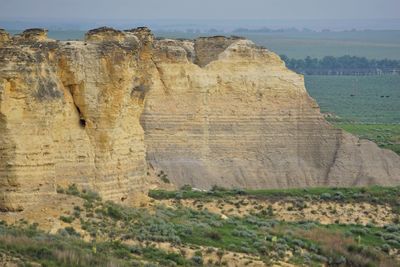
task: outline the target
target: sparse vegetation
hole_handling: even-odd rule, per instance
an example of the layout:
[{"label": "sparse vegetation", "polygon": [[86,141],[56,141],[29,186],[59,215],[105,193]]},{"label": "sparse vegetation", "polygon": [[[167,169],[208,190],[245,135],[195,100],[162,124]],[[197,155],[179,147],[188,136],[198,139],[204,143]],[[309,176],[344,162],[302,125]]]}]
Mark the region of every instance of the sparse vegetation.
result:
[{"label": "sparse vegetation", "polygon": [[[198,191],[186,186],[177,191],[151,191],[149,195],[155,199],[177,201],[173,208],[156,204],[150,208],[142,207],[124,207],[111,202],[104,202],[93,192],[81,191],[73,186],[64,192],[85,199],[84,205],[71,207],[75,216],[61,216],[60,221],[79,223],[83,232],[79,231],[71,225],[59,230],[57,235],[48,235],[23,222],[16,226],[0,225],[0,239],[10,241],[0,242],[0,249],[27,261],[45,263],[50,266],[115,265],[125,266],[140,265],[142,261],[160,266],[193,266],[205,264],[227,265],[225,256],[230,253],[248,255],[270,265],[274,262],[283,260],[296,265],[316,266],[323,264],[330,266],[396,266],[397,262],[390,254],[395,250],[400,249],[400,225],[393,223],[380,227],[373,224],[364,225],[335,223],[323,225],[316,221],[294,221],[290,222],[276,219],[273,206],[260,206],[260,202],[266,199],[279,200],[288,199],[293,212],[300,212],[307,208],[307,201],[346,203],[364,202],[397,205],[400,193],[400,188],[373,187],[363,188],[327,188],[272,190],[232,190],[216,187],[209,191]],[[220,215],[207,210],[206,202],[215,201],[220,207],[224,203],[238,209],[254,207],[254,211],[240,216],[231,216],[224,218]],[[156,243],[167,243],[182,252],[178,253],[157,248]],[[196,209],[183,206],[178,203],[184,199],[194,199]],[[10,235],[16,235],[18,240],[29,240],[23,245],[14,238],[10,239]],[[243,260],[242,265],[251,265],[252,260]],[[92,241],[84,243],[80,238],[85,236]],[[190,248],[193,252],[189,254],[183,251]],[[78,263],[71,265],[72,260]],[[208,258],[212,254],[216,258]]]}]

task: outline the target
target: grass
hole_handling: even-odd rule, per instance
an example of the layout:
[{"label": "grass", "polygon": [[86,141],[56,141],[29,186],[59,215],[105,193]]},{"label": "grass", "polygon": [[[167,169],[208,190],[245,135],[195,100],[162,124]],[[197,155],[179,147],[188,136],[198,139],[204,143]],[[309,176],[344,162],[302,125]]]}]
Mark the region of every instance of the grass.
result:
[{"label": "grass", "polygon": [[400,80],[400,75],[384,75],[382,76],[305,76],[305,82],[308,93],[319,103],[322,112],[326,112],[333,113],[341,118],[345,122],[350,122],[354,124],[400,124],[400,105],[398,104],[400,100],[400,92],[399,88]]},{"label": "grass", "polygon": [[47,266],[142,266],[139,260],[143,260],[158,263],[162,266],[173,266],[177,264],[181,266],[189,266],[190,264],[181,255],[174,253],[169,253],[153,247],[141,247],[125,245],[118,241],[92,242],[86,242],[75,236],[58,234],[54,235],[47,234],[37,229],[31,225],[26,227],[18,227],[7,225],[3,223],[0,226],[0,253],[4,253],[18,259],[24,264],[35,262]]},{"label": "grass", "polygon": [[[394,32],[388,31],[374,31],[369,34],[345,32],[340,33],[336,32],[326,33],[298,33],[266,34],[237,34],[243,35],[258,44],[266,47],[279,54],[285,54],[292,58],[302,59],[308,56],[319,58],[326,56],[338,56],[349,55],[365,57],[372,59],[382,59],[386,58],[395,59],[400,59],[398,51],[400,47],[398,38],[394,39],[389,35]],[[380,36],[381,40],[377,40]]]},{"label": "grass", "polygon": [[382,76],[305,76],[305,81],[307,89],[311,96],[315,98],[320,106],[322,112],[331,113],[339,117],[334,117],[329,120],[338,127],[363,139],[367,139],[376,143],[382,148],[390,149],[400,155],[400,92],[399,88],[400,80],[400,76],[393,76],[386,75]]},{"label": "grass", "polygon": [[[35,225],[28,225],[22,222],[15,226],[0,223],[0,252],[17,258],[24,262],[36,262],[48,266],[140,266],[144,261],[161,266],[187,266],[200,265],[207,253],[218,250],[221,255],[228,252],[248,254],[259,257],[267,265],[276,260],[283,260],[288,251],[293,255],[288,262],[307,266],[334,265],[351,263],[346,266],[396,266],[393,260],[387,253],[393,248],[400,248],[400,225],[395,224],[384,227],[340,224],[322,225],[317,222],[291,222],[279,221],[272,216],[259,212],[241,217],[231,216],[225,219],[206,210],[195,210],[177,204],[174,208],[158,205],[148,208],[123,207],[112,202],[104,202],[93,193],[81,192],[74,185],[67,189],[58,191],[80,197],[86,201],[83,207],[75,206],[73,210],[79,210],[80,214],[79,221],[82,229],[90,234],[91,241],[86,242],[81,239],[81,235],[70,226],[60,230],[56,235],[47,234],[37,229]],[[151,191],[149,195],[156,199],[167,199],[194,198],[203,201],[240,196],[255,200],[263,198],[286,199],[315,199],[319,201],[370,201],[376,203],[398,204],[400,188],[373,187],[367,188],[323,188],[276,190],[227,190],[215,187],[213,191],[207,192],[192,191],[188,186],[179,191]],[[168,242],[178,248],[185,246],[197,251],[196,256],[186,259],[184,253],[173,253],[155,248],[153,242]],[[200,251],[201,246],[210,248]]]},{"label": "grass", "polygon": [[346,131],[356,135],[363,139],[367,139],[377,143],[380,147],[393,150],[395,152],[400,155],[400,124],[359,124],[339,123],[334,124]]},{"label": "grass", "polygon": [[206,191],[194,191],[186,189],[178,191],[152,190],[149,192],[149,196],[156,199],[201,199],[224,198],[232,196],[244,195],[255,198],[262,198],[279,199],[293,197],[304,199],[329,200],[336,201],[360,201],[376,203],[386,203],[396,205],[398,204],[400,192],[400,187],[392,187],[373,186],[369,187],[337,188],[312,188],[278,189],[268,189],[252,190],[232,189],[234,190],[221,189]]},{"label": "grass", "polygon": [[[309,266],[323,262],[333,265],[356,266],[397,266],[396,262],[385,254],[385,248],[400,248],[399,238],[400,226],[395,224],[384,227],[339,224],[321,225],[317,222],[291,222],[277,221],[269,216],[265,217],[262,213],[241,217],[230,218],[228,222],[224,222],[220,225],[211,228],[218,233],[219,238],[215,239],[209,237],[206,229],[194,227],[190,235],[181,237],[182,242],[206,246],[211,246],[226,250],[256,254],[270,258],[283,256],[285,249],[294,252],[293,263],[302,264]],[[212,199],[228,198],[234,196],[239,195],[257,199],[262,198],[269,198],[282,200],[286,198],[299,200],[303,199],[323,201],[338,201],[347,203],[356,202],[366,202],[388,204],[398,208],[400,187],[380,187],[376,186],[365,188],[323,188],[301,189],[273,190],[224,190],[220,189],[208,192],[191,191],[186,188],[180,192],[150,191],[150,197],[163,199],[168,198],[191,198],[200,201],[208,201]],[[266,255],[262,254],[264,250],[275,252]],[[298,254],[299,250],[307,251],[306,255]],[[184,216],[180,215],[178,220],[182,223]]]}]

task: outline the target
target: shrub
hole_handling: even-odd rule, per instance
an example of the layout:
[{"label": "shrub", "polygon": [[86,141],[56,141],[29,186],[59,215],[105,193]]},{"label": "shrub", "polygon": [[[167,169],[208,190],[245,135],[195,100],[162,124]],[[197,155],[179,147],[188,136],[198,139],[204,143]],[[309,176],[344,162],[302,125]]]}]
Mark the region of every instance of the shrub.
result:
[{"label": "shrub", "polygon": [[74,213],[73,214],[75,218],[79,218],[80,216],[80,211],[78,210],[74,210]]},{"label": "shrub", "polygon": [[64,194],[65,192],[64,188],[60,187],[62,186],[57,185],[56,191],[57,193]]},{"label": "shrub", "polygon": [[76,231],[74,228],[69,226],[70,227],[65,227],[64,230],[71,236],[75,236],[80,237],[80,234],[77,232]]},{"label": "shrub", "polygon": [[212,232],[208,232],[204,235],[207,237],[214,240],[218,240],[217,241],[222,239],[221,235],[219,235],[221,234],[215,231],[210,231]]},{"label": "shrub", "polygon": [[77,184],[71,184],[66,191],[66,194],[78,196],[80,193],[76,185]]},{"label": "shrub", "polygon": [[387,229],[385,230],[392,233],[394,232],[398,232],[400,229],[400,227],[396,225],[387,225],[383,228]]},{"label": "shrub", "polygon": [[123,219],[124,215],[121,209],[115,205],[109,205],[107,208],[107,215],[113,218],[118,220]]},{"label": "shrub", "polygon": [[320,196],[321,199],[326,200],[330,200],[332,198],[331,194],[327,193],[322,193]]},{"label": "shrub", "polygon": [[60,216],[59,219],[67,223],[72,223],[74,221],[74,217],[70,216]]},{"label": "shrub", "polygon": [[337,192],[335,192],[334,197],[335,200],[343,200],[345,197],[343,193],[339,191]]},{"label": "shrub", "polygon": [[182,191],[191,191],[192,190],[192,186],[188,185],[184,185],[179,189]]},{"label": "shrub", "polygon": [[389,253],[391,248],[389,244],[384,244],[381,246],[381,250],[387,253]]},{"label": "shrub", "polygon": [[81,197],[89,202],[100,201],[101,201],[101,198],[98,193],[90,190],[84,190],[86,191],[82,192]]},{"label": "shrub", "polygon": [[193,256],[191,259],[192,262],[197,265],[202,265],[203,263],[203,258],[200,256]]},{"label": "shrub", "polygon": [[216,192],[222,191],[220,192],[224,191],[227,191],[227,189],[223,187],[217,185],[213,185],[211,189],[211,191]]},{"label": "shrub", "polygon": [[242,189],[233,189],[233,193],[237,195],[246,195],[246,191]]}]

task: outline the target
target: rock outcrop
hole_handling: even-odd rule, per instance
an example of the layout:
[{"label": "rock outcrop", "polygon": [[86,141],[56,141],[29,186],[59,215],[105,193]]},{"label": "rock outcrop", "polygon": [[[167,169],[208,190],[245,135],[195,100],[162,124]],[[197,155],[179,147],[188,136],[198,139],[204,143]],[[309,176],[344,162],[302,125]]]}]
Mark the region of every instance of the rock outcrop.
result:
[{"label": "rock outcrop", "polygon": [[0,46],[1,44],[1,43],[9,41],[11,39],[9,34],[3,29],[0,29]]},{"label": "rock outcrop", "polygon": [[[400,184],[400,159],[394,152],[380,149],[372,142],[361,140],[334,127],[324,120],[320,113],[318,105],[306,92],[303,77],[287,69],[279,57],[266,49],[258,47],[248,40],[228,38],[224,42],[220,36],[194,40],[194,51],[189,53],[186,42],[163,40],[157,43],[154,59],[157,66],[162,84],[151,89],[148,94],[142,118],[142,124],[145,130],[145,137],[148,161],[154,166],[165,171],[177,185],[189,184],[199,188],[208,188],[214,185],[245,188],[276,188],[326,186],[348,186],[378,184],[387,185]],[[194,52],[196,60],[194,62],[203,67],[193,64],[191,59]],[[205,54],[207,50],[211,51],[210,55]]]},{"label": "rock outcrop", "polygon": [[4,210],[17,210],[28,204],[33,204],[44,199],[48,195],[55,194],[57,185],[65,187],[73,183],[99,192],[104,198],[116,201],[127,198],[130,192],[139,190],[145,184],[146,170],[144,139],[143,130],[139,123],[139,118],[143,108],[143,96],[135,91],[150,87],[147,84],[151,75],[146,73],[146,66],[150,62],[142,62],[140,55],[146,52],[133,34],[126,34],[126,39],[120,39],[122,33],[117,31],[114,35],[107,29],[103,31],[89,32],[85,42],[61,42],[44,39],[42,34],[36,30],[25,32],[0,50],[0,138],[0,208]]},{"label": "rock outcrop", "polygon": [[242,38],[213,37],[191,40],[155,40],[149,29],[143,28],[121,31],[109,28],[101,28],[87,32],[85,41],[63,42],[47,39],[47,31],[40,29],[27,30],[19,36],[12,37],[0,30],[0,210],[19,210],[30,204],[35,204],[56,193],[56,187],[74,183],[81,187],[97,191],[106,199],[129,202],[129,195],[142,190],[149,184],[148,165],[167,174],[169,179],[177,185],[189,184],[201,188],[208,188],[215,184],[227,187],[270,188],[321,186],[342,186],[375,184],[390,185],[400,184],[400,157],[391,151],[379,149],[374,143],[359,139],[333,127],[322,118],[317,104],[306,92],[302,76],[288,70],[277,55]]}]

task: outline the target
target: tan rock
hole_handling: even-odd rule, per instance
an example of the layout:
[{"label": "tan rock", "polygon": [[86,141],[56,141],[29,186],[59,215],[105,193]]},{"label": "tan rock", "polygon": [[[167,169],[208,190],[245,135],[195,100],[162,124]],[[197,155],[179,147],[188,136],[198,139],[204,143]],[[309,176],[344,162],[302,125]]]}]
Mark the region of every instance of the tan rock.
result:
[{"label": "tan rock", "polygon": [[157,169],[163,170],[179,186],[189,184],[199,188],[208,188],[214,185],[229,187],[256,188],[276,188],[322,186],[345,186],[379,184],[384,185],[400,184],[400,161],[398,156],[391,151],[379,149],[374,143],[359,139],[331,126],[321,115],[317,104],[306,92],[303,77],[287,69],[278,56],[268,50],[256,46],[249,40],[216,37],[199,39],[194,41],[195,60],[200,66],[193,64],[185,45],[179,41],[163,40],[156,42],[154,59],[159,75],[148,94],[142,118],[142,126],[144,127],[148,161]]},{"label": "tan rock", "polygon": [[122,41],[126,38],[125,37],[124,33],[118,30],[112,28],[106,27],[103,27],[95,29],[88,31],[85,35],[85,40],[88,41],[95,41],[99,42],[108,41],[114,41],[118,42]]},{"label": "tan rock", "polygon": [[22,39],[34,41],[43,41],[47,39],[47,36],[48,30],[40,28],[31,28],[33,29],[28,29],[22,32],[21,36],[20,36]]},{"label": "tan rock", "polygon": [[217,37],[194,40],[156,40],[146,27],[123,32],[109,28],[101,28],[87,32],[85,41],[58,42],[47,39],[47,30],[31,29],[9,42],[1,42],[0,55],[0,210],[19,210],[30,204],[35,205],[55,194],[56,185],[67,186],[74,183],[81,187],[97,191],[106,199],[130,203],[133,194],[154,186],[154,177],[147,174],[147,164],[152,165],[155,174],[162,170],[175,185],[190,184],[202,190],[215,184],[227,187],[269,188],[380,184],[389,185],[400,184],[400,159],[394,152],[379,149],[374,143],[360,140],[331,126],[321,115],[317,104],[305,91],[303,77],[288,70],[277,55],[244,39]]},{"label": "tan rock", "polygon": [[129,41],[126,46],[112,39],[106,42],[65,42],[59,43],[47,42],[38,47],[34,42],[17,41],[0,51],[1,62],[8,62],[0,66],[0,127],[1,131],[0,178],[0,208],[4,210],[18,210],[29,204],[33,204],[46,199],[47,195],[55,194],[56,185],[67,186],[74,183],[82,187],[97,191],[106,199],[129,202],[128,196],[131,192],[143,191],[146,183],[146,166],[143,130],[138,120],[143,108],[143,96],[134,93],[148,87],[148,75],[145,70],[146,62],[139,63],[141,58],[134,56],[140,54],[138,47]]},{"label": "tan rock", "polygon": [[9,34],[3,29],[0,28],[0,45],[2,42],[6,42],[10,40],[11,38]]}]

